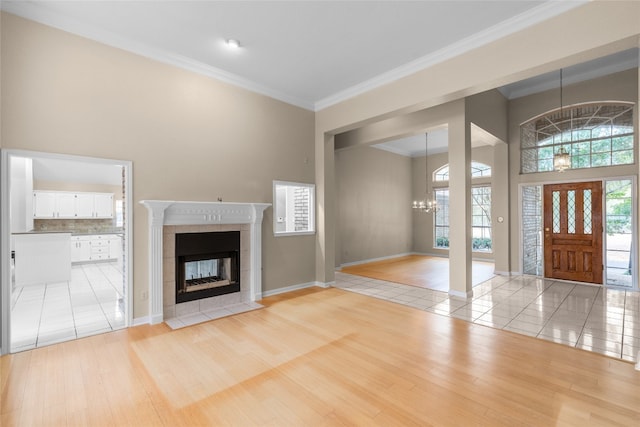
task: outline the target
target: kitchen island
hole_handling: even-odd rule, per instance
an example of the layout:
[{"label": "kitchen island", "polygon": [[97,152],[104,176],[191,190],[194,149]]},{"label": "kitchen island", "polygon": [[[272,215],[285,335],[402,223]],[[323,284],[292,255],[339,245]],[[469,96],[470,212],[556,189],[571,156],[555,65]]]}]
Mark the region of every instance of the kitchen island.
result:
[{"label": "kitchen island", "polygon": [[12,237],[14,241],[15,264],[15,286],[20,287],[46,283],[67,282],[71,277],[71,233],[63,232],[29,232],[25,233],[14,233]]}]

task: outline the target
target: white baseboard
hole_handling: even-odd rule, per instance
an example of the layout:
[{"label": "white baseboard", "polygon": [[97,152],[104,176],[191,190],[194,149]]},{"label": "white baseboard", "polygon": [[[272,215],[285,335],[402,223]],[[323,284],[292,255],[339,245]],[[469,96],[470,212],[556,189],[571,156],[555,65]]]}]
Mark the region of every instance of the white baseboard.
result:
[{"label": "white baseboard", "polygon": [[142,317],[134,318],[132,322],[131,326],[138,326],[148,324],[150,324],[150,320],[149,316],[144,316]]},{"label": "white baseboard", "polygon": [[276,295],[294,291],[311,287],[316,286],[323,287],[327,288],[331,284],[336,282],[330,282],[326,284],[322,282],[312,281],[314,282],[310,282],[299,284],[289,286],[272,290],[264,291],[262,293],[263,298]]},{"label": "white baseboard", "polygon": [[453,290],[449,290],[448,293],[451,296],[465,299],[469,299],[473,297],[473,291],[464,292]]},{"label": "white baseboard", "polygon": [[494,274],[502,276],[510,276],[514,274],[512,272],[504,271],[500,271],[494,270]]},{"label": "white baseboard", "polygon": [[392,255],[381,257],[363,260],[352,262],[346,263],[342,263],[339,268],[340,270],[344,267],[352,266],[357,265],[364,264],[372,262],[381,261],[405,256],[418,254],[414,252],[406,252],[408,253],[404,253]]}]

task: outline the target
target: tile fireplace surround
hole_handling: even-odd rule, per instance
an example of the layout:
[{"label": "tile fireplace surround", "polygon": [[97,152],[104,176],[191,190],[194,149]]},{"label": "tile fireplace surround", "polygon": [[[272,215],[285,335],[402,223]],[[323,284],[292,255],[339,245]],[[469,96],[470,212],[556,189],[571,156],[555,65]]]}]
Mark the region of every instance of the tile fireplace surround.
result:
[{"label": "tile fireplace surround", "polygon": [[[271,204],[260,203],[196,202],[186,201],[144,200],[140,202],[148,209],[149,219],[149,318],[152,325],[184,313],[222,307],[243,302],[259,301],[262,297],[261,236],[263,213]],[[175,234],[186,232],[214,232],[217,231],[240,231],[241,292],[229,294],[179,304],[175,304]]]}]

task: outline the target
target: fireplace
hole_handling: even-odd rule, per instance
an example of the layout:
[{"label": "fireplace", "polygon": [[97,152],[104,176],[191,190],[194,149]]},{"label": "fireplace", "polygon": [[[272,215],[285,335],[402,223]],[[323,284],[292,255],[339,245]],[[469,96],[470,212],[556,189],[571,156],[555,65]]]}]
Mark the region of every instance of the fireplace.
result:
[{"label": "fireplace", "polygon": [[240,231],[235,231],[218,232],[180,233],[175,234],[175,261],[176,269],[175,292],[176,303],[180,303],[237,292],[241,291],[240,280]]},{"label": "fireplace", "polygon": [[[262,267],[261,256],[262,244],[261,240],[263,213],[270,205],[265,203],[241,203],[157,200],[144,200],[140,202],[148,209],[149,239],[149,322],[154,325],[165,320],[196,313],[220,309],[241,303],[254,302],[262,298]],[[176,258],[175,247],[177,234],[192,234],[235,231],[240,233],[241,247],[238,260],[240,283],[240,292],[236,292],[179,303],[176,302]],[[222,252],[232,252],[236,250],[207,249],[199,254],[218,254]]]}]

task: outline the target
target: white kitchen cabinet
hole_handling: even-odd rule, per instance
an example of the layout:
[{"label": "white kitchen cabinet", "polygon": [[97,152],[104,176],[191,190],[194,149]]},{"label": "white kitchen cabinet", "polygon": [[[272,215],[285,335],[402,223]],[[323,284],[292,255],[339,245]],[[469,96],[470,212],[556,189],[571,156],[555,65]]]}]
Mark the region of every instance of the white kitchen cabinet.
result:
[{"label": "white kitchen cabinet", "polygon": [[113,194],[106,194],[108,193],[100,194],[96,193],[94,196],[94,212],[96,218],[113,218],[114,205],[113,198]]},{"label": "white kitchen cabinet", "polygon": [[60,192],[55,194],[56,202],[56,218],[65,219],[72,219],[76,217],[76,195],[73,193],[66,193]]},{"label": "white kitchen cabinet", "polygon": [[92,218],[94,215],[94,202],[95,196],[91,193],[76,193],[76,210],[77,218]]},{"label": "white kitchen cabinet", "polygon": [[120,260],[122,257],[122,237],[118,235],[111,235],[109,238],[109,253],[111,259],[116,259]]},{"label": "white kitchen cabinet", "polygon": [[13,235],[15,251],[15,286],[19,287],[49,283],[69,282],[71,276],[71,268],[69,242],[71,237],[71,233],[21,233]]},{"label": "white kitchen cabinet", "polygon": [[113,193],[99,193],[77,192],[55,191],[45,191],[37,190],[33,192],[33,217],[37,219],[98,219],[113,218],[114,208]]},{"label": "white kitchen cabinet", "polygon": [[76,214],[76,208],[75,195],[74,193],[50,191],[33,191],[33,204],[34,218],[47,218],[64,219],[75,218]]},{"label": "white kitchen cabinet", "polygon": [[89,235],[73,236],[71,240],[71,260],[73,263],[86,262],[91,262],[103,260],[118,260],[121,256],[121,236],[114,234],[101,234],[99,235]]},{"label": "white kitchen cabinet", "polygon": [[34,218],[56,218],[56,193],[52,192],[47,192],[37,191],[33,193],[33,204]]},{"label": "white kitchen cabinet", "polygon": [[71,239],[71,263],[91,261],[91,248],[89,236],[73,236]]}]

